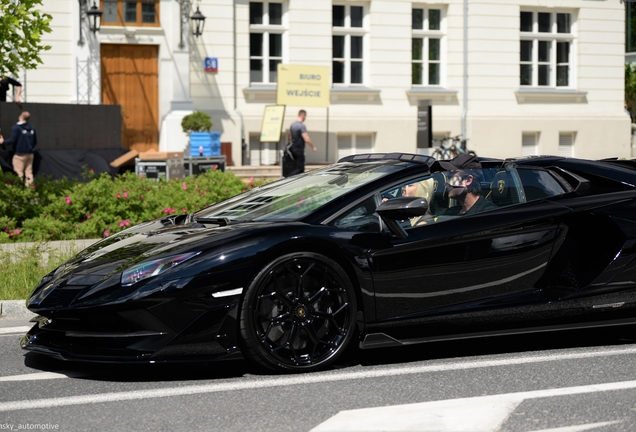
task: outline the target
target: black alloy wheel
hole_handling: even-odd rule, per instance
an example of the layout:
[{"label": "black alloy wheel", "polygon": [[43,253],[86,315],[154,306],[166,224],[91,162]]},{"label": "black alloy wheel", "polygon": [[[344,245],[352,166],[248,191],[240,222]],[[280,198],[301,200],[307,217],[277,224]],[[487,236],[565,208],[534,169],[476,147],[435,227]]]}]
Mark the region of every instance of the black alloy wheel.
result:
[{"label": "black alloy wheel", "polygon": [[240,329],[244,352],[247,358],[256,364],[271,370],[290,372],[307,372],[323,369],[335,361],[346,348],[354,333],[356,310],[356,297],[351,283],[343,270],[335,261],[318,254],[306,252],[286,255],[274,260],[259,273],[247,290],[241,307]]}]

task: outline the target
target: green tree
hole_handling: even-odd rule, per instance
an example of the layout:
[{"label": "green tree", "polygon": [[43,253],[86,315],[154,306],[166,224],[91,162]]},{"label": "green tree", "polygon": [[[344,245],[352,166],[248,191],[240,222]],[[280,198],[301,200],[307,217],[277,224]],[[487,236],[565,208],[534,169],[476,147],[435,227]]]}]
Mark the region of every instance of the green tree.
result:
[{"label": "green tree", "polygon": [[629,63],[625,63],[625,100],[627,104],[630,111],[634,114],[636,113],[635,108],[636,110],[636,65]]},{"label": "green tree", "polygon": [[42,0],[0,0],[0,49],[0,75],[17,75],[21,68],[30,69],[35,69],[38,63],[42,63],[38,53],[44,50],[48,50],[52,47],[44,44],[41,39],[43,33],[51,32],[50,24],[52,16],[37,10],[37,6],[42,5]]}]

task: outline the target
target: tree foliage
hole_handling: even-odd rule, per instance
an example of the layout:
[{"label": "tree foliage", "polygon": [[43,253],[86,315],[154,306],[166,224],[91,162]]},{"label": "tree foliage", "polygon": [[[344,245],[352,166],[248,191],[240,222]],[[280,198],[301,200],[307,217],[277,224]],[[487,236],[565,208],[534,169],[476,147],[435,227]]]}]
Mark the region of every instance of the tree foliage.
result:
[{"label": "tree foliage", "polygon": [[42,43],[42,34],[51,32],[50,23],[53,17],[36,9],[42,5],[42,0],[0,0],[0,49],[0,75],[18,75],[21,68],[34,69],[42,62],[39,56],[41,51],[49,50],[51,46]]},{"label": "tree foliage", "polygon": [[636,113],[635,108],[636,110],[636,65],[629,63],[625,63],[625,100],[629,108],[632,113]]}]

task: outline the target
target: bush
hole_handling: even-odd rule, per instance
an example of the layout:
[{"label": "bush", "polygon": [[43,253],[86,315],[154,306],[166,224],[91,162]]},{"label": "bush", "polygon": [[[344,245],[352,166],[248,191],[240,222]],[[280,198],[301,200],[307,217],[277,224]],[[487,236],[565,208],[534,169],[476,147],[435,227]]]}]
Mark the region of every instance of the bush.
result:
[{"label": "bush", "polygon": [[210,170],[200,175],[160,182],[137,176],[133,173],[125,173],[113,178],[107,174],[96,175],[86,172],[87,182],[37,178],[31,188],[25,188],[15,175],[0,173],[0,220],[0,243],[15,242],[86,239],[105,237],[135,224],[173,214],[189,213],[248,190],[257,185],[252,181],[248,184],[231,173],[218,170]]},{"label": "bush", "polygon": [[212,128],[213,124],[211,121],[211,117],[206,113],[200,111],[196,111],[192,113],[183,117],[181,124],[183,130],[187,135],[191,132],[208,132]]}]

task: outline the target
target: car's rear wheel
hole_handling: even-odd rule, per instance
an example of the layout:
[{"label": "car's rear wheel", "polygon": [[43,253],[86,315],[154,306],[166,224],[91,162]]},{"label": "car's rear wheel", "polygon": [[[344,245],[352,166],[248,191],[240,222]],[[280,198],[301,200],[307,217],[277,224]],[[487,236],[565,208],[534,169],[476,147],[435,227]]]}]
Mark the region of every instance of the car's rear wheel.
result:
[{"label": "car's rear wheel", "polygon": [[354,333],[356,310],[356,295],[346,274],[336,262],[322,255],[306,252],[285,255],[274,260],[258,273],[246,291],[242,304],[240,318],[240,331],[244,353],[248,359],[260,366],[276,371],[305,372],[324,369],[334,362],[346,348]]}]

